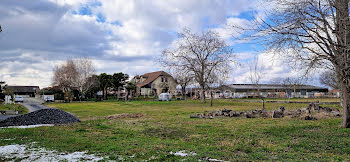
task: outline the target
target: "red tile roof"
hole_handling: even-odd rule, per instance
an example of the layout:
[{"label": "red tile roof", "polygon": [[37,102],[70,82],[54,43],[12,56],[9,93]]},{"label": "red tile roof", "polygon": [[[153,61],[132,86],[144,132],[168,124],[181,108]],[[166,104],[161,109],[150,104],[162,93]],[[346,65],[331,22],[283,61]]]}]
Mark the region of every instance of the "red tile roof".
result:
[{"label": "red tile roof", "polygon": [[142,87],[152,82],[160,76],[171,76],[171,75],[163,71],[156,71],[158,72],[153,72],[144,74],[139,77],[146,78],[146,80],[140,83],[137,83],[138,88],[139,87]]}]

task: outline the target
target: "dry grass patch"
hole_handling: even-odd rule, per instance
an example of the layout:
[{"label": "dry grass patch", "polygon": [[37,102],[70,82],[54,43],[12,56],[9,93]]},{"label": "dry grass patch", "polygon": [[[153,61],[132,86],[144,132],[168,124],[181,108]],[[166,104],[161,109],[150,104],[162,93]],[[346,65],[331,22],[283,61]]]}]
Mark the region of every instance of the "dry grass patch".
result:
[{"label": "dry grass patch", "polygon": [[140,118],[144,116],[143,114],[139,113],[125,113],[121,114],[118,114],[107,116],[106,119],[112,119],[127,118]]}]

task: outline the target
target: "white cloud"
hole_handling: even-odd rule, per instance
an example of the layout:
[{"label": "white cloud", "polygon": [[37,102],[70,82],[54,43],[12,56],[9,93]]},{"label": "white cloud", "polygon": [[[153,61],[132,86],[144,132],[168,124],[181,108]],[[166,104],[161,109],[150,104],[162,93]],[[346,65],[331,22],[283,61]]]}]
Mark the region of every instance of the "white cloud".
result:
[{"label": "white cloud", "polygon": [[[121,71],[133,75],[140,74],[156,70],[161,70],[159,66],[154,64],[154,58],[158,56],[162,50],[172,44],[176,38],[176,32],[180,31],[185,27],[197,32],[213,27],[225,40],[229,40],[233,33],[228,26],[233,24],[242,25],[249,24],[249,20],[237,17],[243,12],[256,10],[255,0],[191,0],[171,0],[167,1],[161,0],[144,1],[136,0],[48,0],[40,0],[33,2],[18,0],[1,0],[0,5],[0,21],[4,31],[0,35],[0,61],[5,63],[0,64],[0,80],[6,80],[9,84],[26,85],[38,85],[42,87],[50,85],[53,66],[67,58],[83,56],[88,56],[94,60],[98,72],[112,73]],[[284,75],[289,72],[284,64],[278,61],[272,62],[266,60],[267,56],[261,54],[258,58],[263,60],[267,73],[267,78]],[[235,67],[233,77],[237,83],[247,83],[247,66]],[[243,52],[238,54],[238,59],[246,61],[253,57],[256,53]],[[82,6],[88,6],[90,14],[80,15],[73,12],[80,10]],[[98,21],[102,17],[105,21]],[[98,5],[89,5],[96,2]]]},{"label": "white cloud", "polygon": [[288,77],[291,78],[298,78],[305,77],[308,84],[319,85],[318,78],[320,73],[314,72],[310,75],[305,75],[305,71],[306,67],[295,67],[291,66],[292,62],[288,58],[283,55],[275,53],[271,51],[267,51],[260,53],[256,54],[252,53],[242,53],[238,55],[238,59],[242,60],[244,61],[241,66],[237,67],[233,71],[232,77],[230,81],[234,83],[242,84],[243,83],[251,83],[250,76],[250,67],[253,61],[247,61],[246,57],[247,58],[254,58],[255,55],[258,59],[258,66],[259,72],[262,76],[260,83],[271,83],[271,81],[275,81],[277,79],[283,79]]}]

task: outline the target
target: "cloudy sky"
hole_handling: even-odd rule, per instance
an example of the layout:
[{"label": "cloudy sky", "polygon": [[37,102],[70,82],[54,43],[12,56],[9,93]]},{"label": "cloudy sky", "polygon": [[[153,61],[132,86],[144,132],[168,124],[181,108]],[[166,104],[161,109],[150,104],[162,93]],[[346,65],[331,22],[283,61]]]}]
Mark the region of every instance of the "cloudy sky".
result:
[{"label": "cloudy sky", "polygon": [[249,67],[245,65],[254,57],[258,57],[259,61],[263,66],[264,74],[263,82],[267,83],[274,78],[295,76],[299,74],[278,58],[274,58],[267,52],[263,52],[260,46],[255,44],[239,43],[232,41],[231,36],[235,34],[229,26],[233,24],[243,25],[260,15],[265,8],[255,0],[119,0],[37,0],[33,1],[23,0],[0,0],[0,23],[3,30],[0,34],[0,79],[11,85],[37,85],[44,87],[51,85],[52,71],[53,67],[68,58],[83,57],[89,57],[94,61],[98,74],[103,72],[110,73],[119,72],[128,73],[130,76],[163,69],[154,61],[164,49],[170,47],[171,43],[177,39],[177,33],[186,28],[190,29],[194,32],[199,32],[207,30],[214,30],[233,47],[241,66],[235,66],[228,82],[233,83],[249,83],[248,75]]}]

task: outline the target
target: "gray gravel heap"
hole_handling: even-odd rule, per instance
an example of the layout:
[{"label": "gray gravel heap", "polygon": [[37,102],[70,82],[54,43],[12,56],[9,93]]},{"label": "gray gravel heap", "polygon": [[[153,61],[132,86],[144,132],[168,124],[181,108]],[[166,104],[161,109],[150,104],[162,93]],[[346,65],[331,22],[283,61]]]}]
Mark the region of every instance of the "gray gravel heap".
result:
[{"label": "gray gravel heap", "polygon": [[80,120],[71,114],[61,110],[57,109],[43,109],[41,110],[35,111],[30,113],[18,116],[12,117],[9,118],[2,121],[0,121],[0,127],[15,126],[31,125],[44,124],[68,124],[78,122],[80,122]]}]

